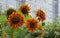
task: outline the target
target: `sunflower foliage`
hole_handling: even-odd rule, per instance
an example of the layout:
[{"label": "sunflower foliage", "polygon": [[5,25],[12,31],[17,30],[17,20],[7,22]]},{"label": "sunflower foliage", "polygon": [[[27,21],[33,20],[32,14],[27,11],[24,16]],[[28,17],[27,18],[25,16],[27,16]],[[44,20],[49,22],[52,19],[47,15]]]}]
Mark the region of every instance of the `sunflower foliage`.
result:
[{"label": "sunflower foliage", "polygon": [[45,30],[45,34],[44,38],[60,38],[60,14],[57,19],[57,21],[52,22],[48,22],[44,23],[47,25],[44,26]]}]

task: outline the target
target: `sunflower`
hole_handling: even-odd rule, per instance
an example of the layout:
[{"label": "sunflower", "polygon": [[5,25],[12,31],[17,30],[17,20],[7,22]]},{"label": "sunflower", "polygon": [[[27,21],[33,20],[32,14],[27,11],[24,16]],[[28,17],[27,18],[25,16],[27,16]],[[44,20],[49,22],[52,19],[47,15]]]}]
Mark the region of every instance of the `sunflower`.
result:
[{"label": "sunflower", "polygon": [[10,8],[7,10],[7,20],[9,16],[10,15],[14,12],[16,12],[14,9]]},{"label": "sunflower", "polygon": [[21,5],[19,8],[19,9],[23,14],[27,14],[27,16],[29,12],[30,14],[30,6],[29,8],[28,4],[24,3],[26,4]]},{"label": "sunflower", "polygon": [[37,30],[38,26],[38,21],[33,18],[29,19],[28,19],[26,23],[26,26],[30,32],[33,32]]},{"label": "sunflower", "polygon": [[19,28],[21,25],[22,27],[22,25],[24,22],[23,16],[20,16],[22,15],[17,13],[13,13],[9,16],[8,21],[9,23],[12,28]]},{"label": "sunflower", "polygon": [[36,16],[37,16],[39,21],[43,21],[47,18],[45,17],[46,15],[44,11],[39,9],[40,10],[37,10]]}]

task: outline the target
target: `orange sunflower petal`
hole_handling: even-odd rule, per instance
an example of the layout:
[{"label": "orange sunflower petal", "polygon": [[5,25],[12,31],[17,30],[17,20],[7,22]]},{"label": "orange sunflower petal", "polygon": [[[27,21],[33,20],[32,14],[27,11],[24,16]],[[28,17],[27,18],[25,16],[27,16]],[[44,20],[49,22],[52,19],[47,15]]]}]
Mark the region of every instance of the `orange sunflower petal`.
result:
[{"label": "orange sunflower petal", "polygon": [[38,10],[37,11],[36,16],[37,16],[39,21],[44,21],[46,19],[46,15],[44,11],[40,9]]},{"label": "orange sunflower petal", "polygon": [[26,4],[21,5],[19,8],[19,9],[23,14],[27,14],[30,13],[30,6],[29,8],[28,4],[24,3]]}]

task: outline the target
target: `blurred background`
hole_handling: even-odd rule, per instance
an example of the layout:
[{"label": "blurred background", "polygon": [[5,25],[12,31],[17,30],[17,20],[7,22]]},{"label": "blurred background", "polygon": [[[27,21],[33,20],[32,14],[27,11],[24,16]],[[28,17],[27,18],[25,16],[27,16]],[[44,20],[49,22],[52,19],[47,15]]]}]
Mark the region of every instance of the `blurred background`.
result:
[{"label": "blurred background", "polygon": [[34,9],[35,10],[40,8],[43,9],[46,13],[46,22],[51,22],[57,19],[59,14],[60,14],[60,10],[59,12],[60,8],[59,10],[60,6],[60,0],[0,0],[0,15],[5,14],[4,11],[9,8],[11,8],[18,9],[21,4],[28,3],[29,4],[31,8],[31,12],[33,12],[31,15],[33,15],[34,18],[36,16],[32,14],[34,14]]},{"label": "blurred background", "polygon": [[[27,3],[31,7],[31,13],[30,14],[34,18],[36,17],[35,13],[37,9],[41,9],[45,11],[46,15],[45,25],[44,28],[45,28],[45,32],[47,35],[45,37],[48,38],[50,37],[50,35],[52,35],[52,34],[55,35],[55,38],[60,38],[60,0],[0,0],[0,27],[4,28],[1,26],[1,24],[4,25],[6,22],[5,20],[7,19],[5,17],[6,17],[6,11],[8,8],[12,8],[18,10],[20,5],[24,4],[25,3]],[[0,29],[0,36],[2,32],[1,32],[1,29]],[[54,32],[55,34],[53,34]],[[52,38],[53,38],[53,35]],[[47,37],[47,36],[49,36]],[[55,31],[54,30],[55,30]],[[49,32],[49,33],[48,32]],[[47,33],[48,33],[48,34]]]}]

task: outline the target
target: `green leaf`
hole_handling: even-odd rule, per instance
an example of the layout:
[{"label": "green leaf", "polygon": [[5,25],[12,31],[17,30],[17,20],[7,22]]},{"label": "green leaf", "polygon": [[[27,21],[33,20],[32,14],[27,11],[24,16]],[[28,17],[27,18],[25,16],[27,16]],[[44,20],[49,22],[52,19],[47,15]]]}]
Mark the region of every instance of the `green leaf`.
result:
[{"label": "green leaf", "polygon": [[29,15],[27,16],[25,16],[25,20],[27,20],[31,18],[33,18]]},{"label": "green leaf", "polygon": [[7,20],[5,15],[1,15],[0,18],[0,22],[3,23],[1,22],[6,22]]},{"label": "green leaf", "polygon": [[14,31],[10,28],[8,29],[6,29],[6,31],[8,34],[12,34],[13,32]]},{"label": "green leaf", "polygon": [[45,22],[42,22],[42,26],[46,25],[45,24]]},{"label": "green leaf", "polygon": [[29,38],[29,36],[25,36],[24,38]]},{"label": "green leaf", "polygon": [[23,15],[25,20],[27,20],[33,17],[31,15],[27,15],[21,14]]}]

